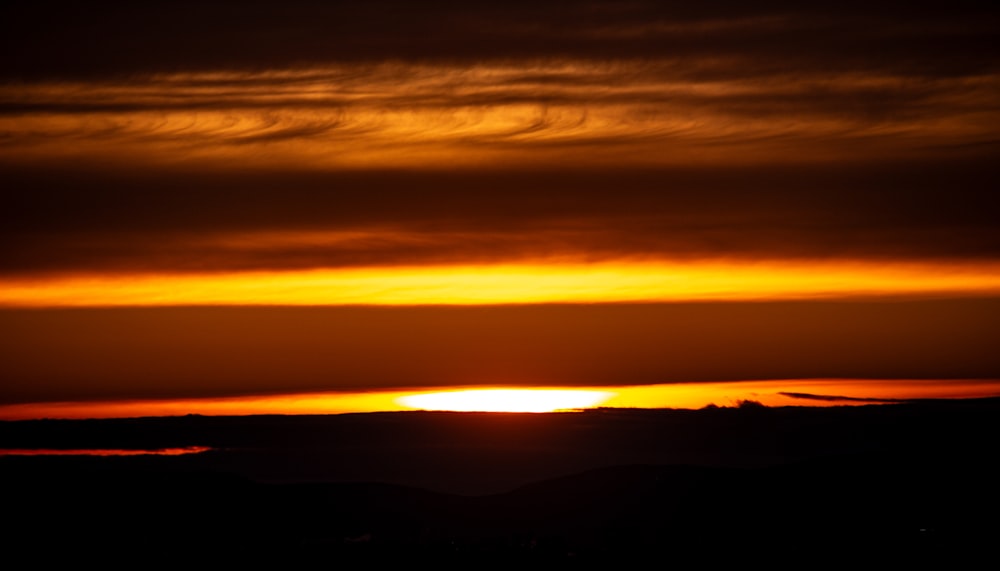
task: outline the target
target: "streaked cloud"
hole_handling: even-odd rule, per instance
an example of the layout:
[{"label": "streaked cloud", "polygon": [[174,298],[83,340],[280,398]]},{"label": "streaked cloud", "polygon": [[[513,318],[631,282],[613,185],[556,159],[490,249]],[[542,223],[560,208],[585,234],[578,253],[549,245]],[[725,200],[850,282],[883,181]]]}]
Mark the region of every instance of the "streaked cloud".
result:
[{"label": "streaked cloud", "polygon": [[354,171],[321,174],[296,172],[209,172],[148,169],[40,168],[7,170],[6,206],[0,213],[0,270],[9,277],[37,274],[289,271],[332,268],[540,262],[573,263],[642,260],[674,263],[702,259],[891,262],[907,261],[972,263],[997,259],[1000,246],[995,162],[927,162],[847,168],[840,165],[796,167],[632,169],[590,170],[586,168],[527,171],[480,170],[475,172]]},{"label": "streaked cloud", "polygon": [[0,122],[7,159],[43,160],[106,156],[105,160],[176,164],[252,161],[254,168],[269,165],[313,169],[391,167],[424,168],[479,167],[490,164],[515,165],[590,164],[647,166],[697,163],[734,164],[852,161],[940,154],[946,149],[995,146],[998,112],[992,103],[1000,94],[1000,76],[993,74],[945,78],[925,78],[862,72],[772,72],[752,77],[737,74],[698,78],[699,62],[571,60],[467,65],[386,63],[255,73],[233,72],[157,75],[139,79],[17,84],[0,87]]},{"label": "streaked cloud", "polygon": [[995,68],[997,14],[991,2],[957,0],[946,7],[893,0],[878,3],[817,1],[805,4],[795,2],[675,1],[556,0],[542,3],[479,0],[460,4],[433,1],[416,4],[402,0],[327,2],[304,1],[219,3],[150,1],[142,4],[94,3],[79,7],[43,0],[5,4],[1,32],[11,49],[0,62],[1,75],[22,78],[125,75],[153,71],[242,69],[254,70],[309,66],[335,61],[364,62],[391,60],[473,62],[510,58],[524,60],[572,56],[584,58],[739,58],[747,75],[764,69],[823,70],[904,68],[926,75],[951,75]]},{"label": "streaked cloud", "polygon": [[1000,86],[994,12],[978,2],[941,12],[901,3],[869,5],[634,2],[471,3],[466,6],[388,2],[253,2],[238,7],[177,3],[49,9],[44,2],[6,5],[3,23],[11,57],[0,59],[0,169],[10,197],[0,217],[0,273],[9,274],[269,272],[364,267],[646,260],[673,262],[696,259],[972,262],[999,258],[1000,226],[995,217]]},{"label": "streaked cloud", "polygon": [[791,392],[780,392],[779,394],[790,398],[835,403],[893,403],[906,402],[913,399],[897,398],[859,397],[853,397],[833,395],[820,395],[807,393]]}]

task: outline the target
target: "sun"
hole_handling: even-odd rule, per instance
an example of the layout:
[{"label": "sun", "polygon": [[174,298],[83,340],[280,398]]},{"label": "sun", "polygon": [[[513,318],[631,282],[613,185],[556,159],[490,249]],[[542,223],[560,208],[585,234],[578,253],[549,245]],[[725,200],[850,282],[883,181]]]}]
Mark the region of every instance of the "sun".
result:
[{"label": "sun", "polygon": [[398,398],[397,403],[410,408],[425,410],[495,412],[550,412],[594,407],[613,396],[612,392],[592,390],[533,389],[477,389],[415,394]]}]

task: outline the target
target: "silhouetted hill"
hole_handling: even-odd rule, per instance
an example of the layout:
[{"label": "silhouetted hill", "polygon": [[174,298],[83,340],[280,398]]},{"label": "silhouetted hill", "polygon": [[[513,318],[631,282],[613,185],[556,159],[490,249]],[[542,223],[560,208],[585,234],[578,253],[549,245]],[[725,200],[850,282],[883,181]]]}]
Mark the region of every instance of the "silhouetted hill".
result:
[{"label": "silhouetted hill", "polygon": [[506,415],[414,413],[312,417],[181,418],[108,421],[43,421],[0,424],[0,447],[73,445],[91,447],[155,442],[158,446],[213,445],[216,452],[174,457],[0,457],[7,542],[47,557],[56,553],[113,554],[126,560],[155,553],[171,558],[212,556],[234,562],[276,558],[287,564],[355,561],[419,561],[500,562],[585,560],[610,562],[656,556],[675,561],[822,558],[878,558],[885,563],[940,561],[954,568],[961,557],[989,552],[999,531],[1000,490],[994,443],[1000,424],[997,399],[822,409],[714,409],[698,411],[607,410],[563,415]]}]

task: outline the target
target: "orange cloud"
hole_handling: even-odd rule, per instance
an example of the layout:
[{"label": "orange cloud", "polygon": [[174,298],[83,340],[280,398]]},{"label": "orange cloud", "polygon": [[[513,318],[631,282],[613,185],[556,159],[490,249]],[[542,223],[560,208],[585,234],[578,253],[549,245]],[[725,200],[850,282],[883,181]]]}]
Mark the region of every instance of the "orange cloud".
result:
[{"label": "orange cloud", "polygon": [[697,74],[698,67],[671,60],[615,62],[552,58],[531,63],[431,64],[339,64],[321,68],[155,74],[138,81],[102,80],[19,83],[0,86],[0,105],[18,112],[0,115],[7,160],[105,156],[107,160],[181,164],[205,162],[243,168],[282,165],[315,169],[391,167],[415,168],[571,164],[640,165],[735,164],[844,161],[849,158],[923,156],[930,149],[991,143],[998,116],[992,103],[1000,92],[1000,78],[994,74],[922,79],[918,87],[903,73],[864,71],[776,74],[753,77],[733,73]]}]

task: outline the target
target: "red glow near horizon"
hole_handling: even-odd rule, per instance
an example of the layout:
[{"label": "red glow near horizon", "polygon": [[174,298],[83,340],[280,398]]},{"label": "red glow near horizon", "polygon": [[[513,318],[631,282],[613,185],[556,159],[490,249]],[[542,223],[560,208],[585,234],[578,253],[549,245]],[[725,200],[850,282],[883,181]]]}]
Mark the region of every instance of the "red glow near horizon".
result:
[{"label": "red glow near horizon", "polygon": [[155,449],[150,450],[144,449],[0,449],[0,456],[131,456],[151,455],[164,456],[175,456],[201,453],[211,450],[211,447],[199,446]]},{"label": "red glow near horizon", "polygon": [[[947,399],[1000,397],[1000,379],[958,380],[799,379],[659,384],[642,386],[597,387],[536,387],[532,389],[511,387],[455,387],[448,390],[434,389],[400,391],[319,393],[219,398],[77,402],[27,403],[0,406],[0,420],[122,418],[178,416],[193,414],[213,416],[236,416],[266,414],[304,415],[427,410],[486,410],[514,412],[576,410],[600,406],[612,408],[673,408],[696,409],[710,405],[733,406],[743,400],[752,400],[768,406],[807,406],[816,407],[856,405],[914,399]],[[426,402],[429,395],[451,395],[451,399],[466,395],[489,397],[496,394],[507,395],[508,402],[489,407],[480,402]],[[165,455],[170,452],[132,450],[125,453]],[[571,395],[570,399],[550,402],[554,395]],[[197,453],[205,450],[189,448],[179,453]],[[589,402],[580,402],[581,397],[594,398]]]}]

